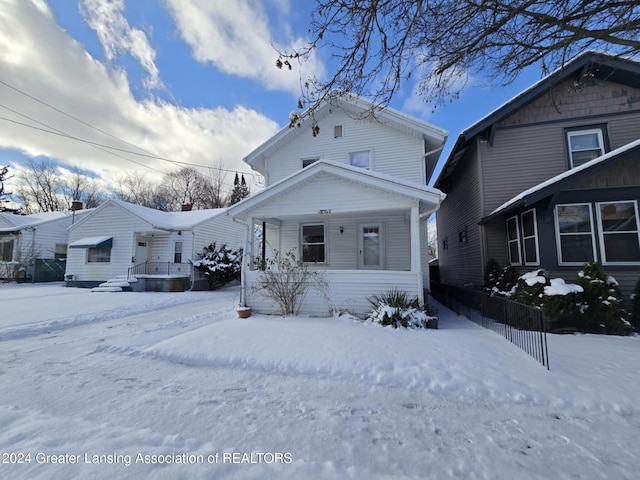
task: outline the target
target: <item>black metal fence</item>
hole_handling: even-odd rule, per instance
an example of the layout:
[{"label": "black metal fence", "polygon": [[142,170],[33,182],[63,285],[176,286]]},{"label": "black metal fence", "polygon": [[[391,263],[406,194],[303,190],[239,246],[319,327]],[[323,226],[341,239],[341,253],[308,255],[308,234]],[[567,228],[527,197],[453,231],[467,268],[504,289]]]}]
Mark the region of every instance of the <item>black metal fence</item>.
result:
[{"label": "black metal fence", "polygon": [[431,282],[431,296],[444,305],[455,312],[464,316],[484,327],[492,330],[500,334],[533,357],[549,369],[548,349],[543,309],[519,303],[500,296],[495,296],[472,288],[442,284]]},{"label": "black metal fence", "polygon": [[170,275],[175,276],[190,277],[191,273],[192,263],[158,262],[145,262],[129,268],[128,272],[128,276],[143,275]]}]

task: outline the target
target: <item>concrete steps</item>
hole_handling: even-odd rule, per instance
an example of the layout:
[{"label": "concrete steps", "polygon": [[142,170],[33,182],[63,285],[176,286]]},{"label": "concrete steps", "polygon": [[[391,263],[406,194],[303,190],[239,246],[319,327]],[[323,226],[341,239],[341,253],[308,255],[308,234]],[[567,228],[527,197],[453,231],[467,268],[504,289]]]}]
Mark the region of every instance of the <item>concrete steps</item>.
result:
[{"label": "concrete steps", "polygon": [[131,283],[137,282],[137,278],[133,277],[119,276],[102,283],[98,286],[91,289],[92,292],[116,292],[131,291]]}]

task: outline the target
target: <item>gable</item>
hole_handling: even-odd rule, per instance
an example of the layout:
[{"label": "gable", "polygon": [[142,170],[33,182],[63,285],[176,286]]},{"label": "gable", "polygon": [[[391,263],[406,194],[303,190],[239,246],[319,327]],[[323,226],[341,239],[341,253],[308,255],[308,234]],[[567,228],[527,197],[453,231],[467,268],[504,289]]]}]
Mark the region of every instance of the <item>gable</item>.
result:
[{"label": "gable", "polygon": [[[350,153],[361,152],[369,152],[372,170],[392,175],[415,182],[425,183],[424,160],[424,141],[422,136],[399,131],[386,122],[369,118],[361,119],[352,118],[341,109],[327,114],[318,124],[320,130],[316,138],[307,132],[294,138],[266,161],[268,180],[268,184],[273,184],[301,168],[303,160],[316,159],[323,159],[349,165]],[[342,134],[336,138],[333,133],[338,126]]]},{"label": "gable", "polygon": [[265,218],[317,214],[321,211],[332,214],[379,210],[383,209],[388,210],[408,207],[418,204],[416,199],[369,186],[359,182],[338,177],[329,173],[323,172],[305,181],[300,182],[262,202],[250,211],[251,215],[257,218]]}]

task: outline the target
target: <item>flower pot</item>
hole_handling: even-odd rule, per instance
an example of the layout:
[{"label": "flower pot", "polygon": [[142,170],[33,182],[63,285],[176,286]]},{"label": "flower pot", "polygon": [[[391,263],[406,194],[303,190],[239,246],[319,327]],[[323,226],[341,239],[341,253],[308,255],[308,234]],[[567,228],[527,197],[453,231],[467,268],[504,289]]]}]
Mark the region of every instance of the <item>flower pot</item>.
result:
[{"label": "flower pot", "polygon": [[236,311],[239,318],[248,318],[251,314],[251,309],[248,307],[241,307],[236,310]]}]

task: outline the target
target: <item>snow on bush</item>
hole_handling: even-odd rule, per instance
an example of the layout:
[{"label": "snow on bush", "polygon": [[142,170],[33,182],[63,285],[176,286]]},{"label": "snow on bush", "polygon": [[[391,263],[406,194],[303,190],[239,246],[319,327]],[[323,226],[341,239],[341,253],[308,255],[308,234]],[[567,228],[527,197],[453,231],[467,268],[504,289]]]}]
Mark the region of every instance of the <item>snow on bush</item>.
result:
[{"label": "snow on bush", "polygon": [[406,291],[394,288],[382,294],[377,294],[368,299],[373,307],[373,311],[367,316],[366,320],[385,326],[391,326],[394,328],[427,328],[430,320],[438,319],[434,315],[430,314],[428,306],[421,308],[418,301],[417,297],[410,297]]},{"label": "snow on bush", "polygon": [[207,278],[210,290],[217,289],[230,282],[240,278],[242,259],[242,249],[233,250],[229,248],[224,244],[218,248],[215,242],[208,246],[204,247],[202,252],[197,255],[201,258],[191,261],[195,268],[202,273]]},{"label": "snow on bush", "polygon": [[[563,330],[622,335],[628,335],[634,328],[627,319],[628,313],[623,309],[618,283],[615,278],[606,274],[597,262],[589,262],[584,265],[577,275],[576,283],[567,283],[561,278],[550,279],[547,273],[541,268],[519,276],[512,289],[508,291],[501,290],[495,285],[489,290],[494,293],[528,305],[544,307],[546,329],[553,331]],[[492,273],[488,278],[497,281],[497,275]],[[640,316],[640,301],[638,307],[638,316]],[[640,295],[640,280],[637,289]],[[492,272],[497,271],[495,265]],[[640,327],[640,317],[637,325]]]}]

